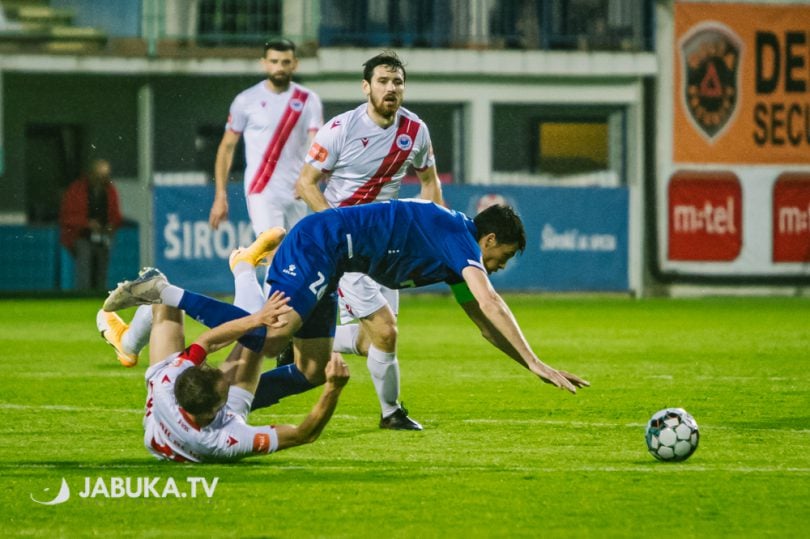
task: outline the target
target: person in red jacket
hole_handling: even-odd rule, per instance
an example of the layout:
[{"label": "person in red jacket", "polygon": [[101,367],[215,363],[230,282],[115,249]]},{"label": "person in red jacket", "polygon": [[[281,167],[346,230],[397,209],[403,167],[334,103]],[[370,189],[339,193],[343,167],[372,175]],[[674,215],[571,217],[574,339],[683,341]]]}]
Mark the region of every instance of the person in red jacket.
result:
[{"label": "person in red jacket", "polygon": [[63,196],[60,209],[59,220],[61,230],[60,241],[69,250],[75,261],[76,288],[80,290],[105,290],[110,247],[113,236],[122,221],[117,190],[111,181],[111,167],[109,162],[103,159],[97,159],[92,162],[88,173],[70,184]]}]

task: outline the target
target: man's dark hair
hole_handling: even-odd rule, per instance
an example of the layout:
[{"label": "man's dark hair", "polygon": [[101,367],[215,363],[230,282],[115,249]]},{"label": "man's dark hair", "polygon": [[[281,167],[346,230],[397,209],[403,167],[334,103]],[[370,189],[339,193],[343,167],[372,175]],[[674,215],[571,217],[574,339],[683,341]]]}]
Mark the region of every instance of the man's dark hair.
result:
[{"label": "man's dark hair", "polygon": [[292,51],[294,57],[296,54],[296,47],[294,43],[288,39],[282,38],[276,38],[267,41],[264,45],[264,52],[266,56],[267,50],[272,50],[281,52]]},{"label": "man's dark hair", "polygon": [[363,64],[364,68],[363,73],[363,79],[370,83],[373,75],[374,69],[378,66],[382,65],[387,67],[392,70],[400,69],[402,71],[403,79],[404,81],[406,78],[406,70],[402,61],[394,51],[385,51],[368,60]]},{"label": "man's dark hair", "polygon": [[494,233],[499,244],[517,244],[519,252],[523,252],[526,245],[526,239],[524,226],[520,218],[510,206],[495,204],[485,209],[475,216],[473,220],[476,226],[478,239],[490,233]]},{"label": "man's dark hair", "polygon": [[216,386],[224,374],[220,370],[203,365],[189,368],[184,371],[177,377],[175,385],[175,396],[178,403],[183,409],[192,414],[198,414],[212,411],[215,406],[220,403],[221,396],[217,393]]}]

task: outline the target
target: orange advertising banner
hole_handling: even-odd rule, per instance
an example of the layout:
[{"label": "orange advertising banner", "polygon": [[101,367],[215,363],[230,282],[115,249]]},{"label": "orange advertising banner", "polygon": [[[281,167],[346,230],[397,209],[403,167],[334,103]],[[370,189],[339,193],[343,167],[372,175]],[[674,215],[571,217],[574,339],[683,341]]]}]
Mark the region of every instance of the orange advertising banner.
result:
[{"label": "orange advertising banner", "polygon": [[676,163],[784,164],[810,164],[810,5],[774,5],[687,3],[675,2],[674,87],[673,157]]}]

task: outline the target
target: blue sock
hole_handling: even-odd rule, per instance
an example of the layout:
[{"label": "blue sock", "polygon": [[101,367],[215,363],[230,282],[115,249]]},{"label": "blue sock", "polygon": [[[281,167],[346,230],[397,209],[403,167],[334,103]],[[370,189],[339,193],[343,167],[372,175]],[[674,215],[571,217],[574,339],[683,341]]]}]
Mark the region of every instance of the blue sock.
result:
[{"label": "blue sock", "polygon": [[280,399],[292,395],[304,392],[315,387],[315,385],[308,381],[295,365],[287,365],[265,372],[261,375],[252,405],[251,410],[254,410],[270,406],[279,402]]},{"label": "blue sock", "polygon": [[[185,289],[178,307],[194,319],[210,328],[218,326],[229,321],[244,317],[251,314],[235,306]],[[262,326],[251,331],[237,340],[244,346],[254,352],[261,352],[266,334],[266,328]]]}]

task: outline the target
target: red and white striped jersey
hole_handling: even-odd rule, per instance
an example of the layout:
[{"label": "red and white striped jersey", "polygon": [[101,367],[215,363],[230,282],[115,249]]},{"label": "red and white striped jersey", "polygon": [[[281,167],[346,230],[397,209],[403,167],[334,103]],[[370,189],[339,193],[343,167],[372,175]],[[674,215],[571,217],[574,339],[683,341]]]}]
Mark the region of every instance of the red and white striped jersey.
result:
[{"label": "red and white striped jersey", "polygon": [[394,124],[384,129],[374,123],[367,113],[367,103],[339,115],[328,122],[319,130],[305,161],[319,170],[330,175],[324,194],[331,207],[348,206],[397,198],[402,180],[410,165],[420,171],[435,165],[428,128],[418,116],[404,108],[399,108]]},{"label": "red and white striped jersey", "polygon": [[263,81],[237,95],[232,104],[226,128],[243,135],[246,155],[245,194],[260,193],[268,189],[275,195],[289,199],[294,197],[294,185],[300,172],[308,147],[310,132],[318,130],[323,124],[323,112],[321,100],[314,92],[296,83],[291,83],[287,91],[278,94],[270,91]]},{"label": "red and white striped jersey", "polygon": [[144,429],[144,444],[151,454],[157,458],[182,462],[231,461],[247,456],[274,452],[278,447],[278,435],[272,426],[252,426],[245,423],[254,397],[250,392],[236,386],[230,386],[227,403],[218,412],[212,422],[204,427],[197,426],[192,417],[178,405],[174,392],[176,379],[184,371],[201,362],[205,356],[193,352],[193,346],[185,352],[172,355],[162,362],[152,366],[146,371],[147,399],[143,423]]}]

